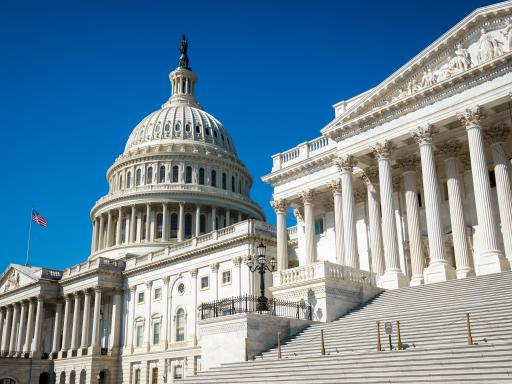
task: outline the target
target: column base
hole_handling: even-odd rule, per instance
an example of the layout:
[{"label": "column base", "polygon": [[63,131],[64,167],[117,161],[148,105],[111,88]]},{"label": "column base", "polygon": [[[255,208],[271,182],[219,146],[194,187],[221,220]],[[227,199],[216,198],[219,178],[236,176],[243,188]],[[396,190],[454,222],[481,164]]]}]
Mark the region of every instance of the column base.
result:
[{"label": "column base", "polygon": [[88,349],[88,355],[99,355],[101,352],[101,348],[98,346],[90,346]]},{"label": "column base", "polygon": [[378,279],[378,286],[384,289],[396,289],[410,286],[409,285],[409,279],[400,271],[387,271]]},{"label": "column base", "polygon": [[474,276],[474,272],[472,268],[466,268],[464,269],[457,269],[456,271],[457,279],[468,278],[466,277]]},{"label": "column base", "polygon": [[425,284],[448,281],[449,280],[456,279],[457,275],[455,270],[450,264],[446,263],[436,263],[434,262],[426,268],[424,274]]},{"label": "column base", "polygon": [[508,261],[500,250],[488,250],[480,253],[477,258],[477,274],[482,275],[502,272],[510,270],[511,266],[509,260]]},{"label": "column base", "polygon": [[424,279],[423,275],[419,275],[421,276],[414,276],[412,277],[410,282],[410,286],[416,286],[424,284]]}]

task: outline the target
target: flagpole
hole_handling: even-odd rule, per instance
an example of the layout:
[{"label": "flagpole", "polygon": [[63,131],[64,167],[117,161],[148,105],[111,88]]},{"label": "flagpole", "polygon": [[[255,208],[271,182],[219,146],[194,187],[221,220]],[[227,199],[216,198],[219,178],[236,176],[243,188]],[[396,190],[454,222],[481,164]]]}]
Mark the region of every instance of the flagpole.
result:
[{"label": "flagpole", "polygon": [[31,235],[32,221],[33,212],[33,208],[32,206],[31,211],[30,218],[28,235],[27,250],[25,265],[26,266],[30,265],[29,264],[30,248]]}]

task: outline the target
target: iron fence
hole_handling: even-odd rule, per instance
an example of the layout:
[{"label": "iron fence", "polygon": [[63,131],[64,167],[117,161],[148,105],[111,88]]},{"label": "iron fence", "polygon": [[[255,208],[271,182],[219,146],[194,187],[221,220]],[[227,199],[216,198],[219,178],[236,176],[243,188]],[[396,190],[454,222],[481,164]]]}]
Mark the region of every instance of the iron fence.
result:
[{"label": "iron fence", "polygon": [[268,299],[268,305],[269,311],[261,311],[257,310],[258,300],[258,296],[249,295],[245,295],[207,302],[202,303],[198,308],[201,321],[202,320],[241,313],[255,313],[266,314],[278,317],[285,317],[306,320],[312,320],[312,306],[304,301],[298,302],[292,302],[271,298]]}]

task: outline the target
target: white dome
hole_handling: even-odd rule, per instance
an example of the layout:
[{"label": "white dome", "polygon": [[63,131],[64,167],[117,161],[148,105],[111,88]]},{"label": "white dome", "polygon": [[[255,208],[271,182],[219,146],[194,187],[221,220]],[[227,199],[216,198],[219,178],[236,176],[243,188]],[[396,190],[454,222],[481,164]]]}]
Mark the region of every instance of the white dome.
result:
[{"label": "white dome", "polygon": [[139,123],[132,132],[125,147],[125,152],[150,145],[180,143],[178,142],[189,143],[191,141],[203,143],[216,146],[235,154],[236,152],[233,143],[226,130],[220,122],[210,114],[206,112],[198,105],[190,105],[191,103],[174,102],[167,103],[160,109],[150,114]]}]

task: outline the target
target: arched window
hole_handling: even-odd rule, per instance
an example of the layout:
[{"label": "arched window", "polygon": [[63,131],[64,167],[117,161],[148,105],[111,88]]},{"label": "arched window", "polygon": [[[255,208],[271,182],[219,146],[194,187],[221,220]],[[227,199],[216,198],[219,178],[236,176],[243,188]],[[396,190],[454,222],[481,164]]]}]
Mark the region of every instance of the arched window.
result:
[{"label": "arched window", "polygon": [[173,183],[177,183],[179,178],[179,166],[175,165],[172,170],[172,181]]},{"label": "arched window", "polygon": [[185,312],[183,308],[181,308],[177,311],[176,318],[176,342],[180,342],[185,340]]},{"label": "arched window", "polygon": [[226,190],[227,188],[227,178],[226,173],[222,173],[222,189]]},{"label": "arched window", "polygon": [[141,169],[137,169],[136,174],[136,186],[140,186],[141,182]]},{"label": "arched window", "polygon": [[185,181],[187,183],[192,183],[192,168],[191,166],[187,166],[186,168]]},{"label": "arched window", "polygon": [[206,233],[206,216],[204,215],[200,215],[200,233]]},{"label": "arched window", "polygon": [[131,173],[132,172],[128,171],[126,181],[126,186],[127,188],[131,188]]},{"label": "arched window", "polygon": [[166,171],[165,166],[161,165],[159,169],[159,183],[164,183],[165,181],[165,173]]},{"label": "arched window", "polygon": [[178,216],[176,213],[172,213],[174,214],[171,214],[170,227],[170,237],[173,238],[177,238],[178,222]]},{"label": "arched window", "polygon": [[242,184],[241,180],[239,180],[238,191],[240,193],[242,193]]},{"label": "arched window", "polygon": [[231,188],[232,192],[235,192],[235,178],[233,175],[231,178]]},{"label": "arched window", "polygon": [[205,172],[204,168],[199,168],[199,178],[198,182],[200,185],[204,185],[205,183]]},{"label": "arched window", "polygon": [[157,213],[157,235],[156,235],[158,239],[162,239],[163,231],[163,226],[162,228],[163,220],[163,214],[159,213],[158,215]]},{"label": "arched window", "polygon": [[123,178],[121,174],[119,178],[119,183],[118,190],[121,190],[123,186]]},{"label": "arched window", "polygon": [[213,170],[211,172],[211,185],[212,187],[216,187],[217,185],[217,179],[216,172],[217,171]]},{"label": "arched window", "polygon": [[185,238],[187,238],[187,239],[192,237],[192,215],[190,214],[185,214],[185,223],[184,227],[185,233]]},{"label": "arched window", "polygon": [[146,184],[151,184],[153,179],[153,171],[152,167],[148,167],[147,171],[147,175]]}]

